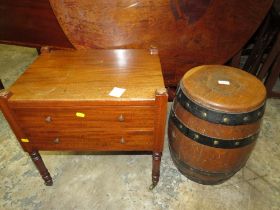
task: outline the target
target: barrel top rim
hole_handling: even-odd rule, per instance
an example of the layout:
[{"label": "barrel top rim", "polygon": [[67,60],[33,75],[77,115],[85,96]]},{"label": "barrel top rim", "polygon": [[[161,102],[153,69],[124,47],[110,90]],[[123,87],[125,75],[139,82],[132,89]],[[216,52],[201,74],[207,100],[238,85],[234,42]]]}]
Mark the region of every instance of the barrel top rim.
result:
[{"label": "barrel top rim", "polygon": [[180,82],[180,87],[185,95],[195,102],[207,108],[223,112],[242,113],[255,110],[264,104],[266,97],[266,90],[261,81],[254,76],[242,70],[232,67],[220,65],[203,65],[191,69],[185,74]]}]

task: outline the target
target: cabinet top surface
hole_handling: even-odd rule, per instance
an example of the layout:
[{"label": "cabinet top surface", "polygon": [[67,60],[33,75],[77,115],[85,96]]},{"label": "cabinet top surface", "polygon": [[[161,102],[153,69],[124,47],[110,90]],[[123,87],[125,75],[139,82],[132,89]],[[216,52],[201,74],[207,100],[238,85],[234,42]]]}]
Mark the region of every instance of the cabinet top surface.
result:
[{"label": "cabinet top surface", "polygon": [[[154,100],[156,89],[160,89],[164,88],[164,84],[159,59],[157,55],[151,55],[148,50],[83,50],[79,51],[53,51],[49,53],[43,53],[24,73],[14,84],[10,89],[13,94],[9,101],[15,102],[26,101],[68,101],[89,101],[104,100],[121,101]],[[109,96],[109,94],[114,87],[126,89],[120,98]]]}]

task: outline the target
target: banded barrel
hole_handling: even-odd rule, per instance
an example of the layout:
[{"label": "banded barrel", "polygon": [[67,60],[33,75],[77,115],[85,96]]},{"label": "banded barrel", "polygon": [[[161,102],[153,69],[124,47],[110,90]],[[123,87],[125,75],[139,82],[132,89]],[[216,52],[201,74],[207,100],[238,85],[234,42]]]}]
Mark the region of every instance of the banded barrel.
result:
[{"label": "banded barrel", "polygon": [[265,108],[266,89],[258,79],[246,72],[232,67],[217,65],[206,65],[194,68],[187,72],[182,79],[177,90],[173,105],[170,112],[169,121],[168,132],[170,153],[174,163],[181,173],[192,180],[202,184],[219,184],[231,177],[245,165],[255,145],[258,134],[260,130],[261,121]]}]

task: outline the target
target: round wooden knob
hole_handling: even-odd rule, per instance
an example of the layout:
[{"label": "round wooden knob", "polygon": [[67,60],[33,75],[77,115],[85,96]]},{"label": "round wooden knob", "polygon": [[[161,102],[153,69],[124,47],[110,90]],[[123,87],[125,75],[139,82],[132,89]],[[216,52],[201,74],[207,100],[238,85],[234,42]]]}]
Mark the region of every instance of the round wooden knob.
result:
[{"label": "round wooden knob", "polygon": [[59,144],[60,143],[60,139],[59,138],[55,138],[53,142],[56,144]]},{"label": "round wooden knob", "polygon": [[123,136],[120,141],[121,144],[125,144],[125,140]]},{"label": "round wooden knob", "polygon": [[46,122],[49,123],[53,120],[52,119],[51,116],[47,116],[45,119]]},{"label": "round wooden knob", "polygon": [[121,114],[118,118],[119,122],[124,122],[125,120],[125,118],[123,114]]}]

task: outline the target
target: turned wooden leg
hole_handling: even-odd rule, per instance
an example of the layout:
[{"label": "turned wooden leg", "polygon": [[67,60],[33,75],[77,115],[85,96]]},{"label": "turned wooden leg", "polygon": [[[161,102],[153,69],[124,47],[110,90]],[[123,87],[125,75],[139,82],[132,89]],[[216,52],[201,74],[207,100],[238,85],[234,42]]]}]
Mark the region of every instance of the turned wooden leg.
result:
[{"label": "turned wooden leg", "polygon": [[53,184],[52,178],[45,165],[38,151],[33,151],[29,153],[30,156],[35,165],[42,177],[45,183],[45,185],[50,186],[54,185]]},{"label": "turned wooden leg", "polygon": [[159,180],[160,174],[160,164],[161,160],[162,152],[153,152],[153,156],[152,169],[152,183],[149,189],[151,190],[154,189],[154,188],[157,184]]}]

